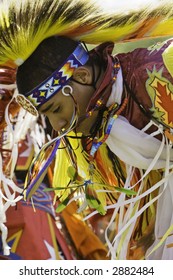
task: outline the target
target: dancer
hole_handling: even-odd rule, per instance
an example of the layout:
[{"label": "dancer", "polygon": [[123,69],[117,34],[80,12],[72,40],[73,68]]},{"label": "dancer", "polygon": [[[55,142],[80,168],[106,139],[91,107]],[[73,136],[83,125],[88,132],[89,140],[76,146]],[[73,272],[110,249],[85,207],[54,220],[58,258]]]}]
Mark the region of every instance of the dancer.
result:
[{"label": "dancer", "polygon": [[[58,134],[50,144],[54,144],[52,156],[57,150],[53,184],[61,201],[57,211],[62,210],[72,200],[77,200],[78,212],[89,214],[92,209],[96,209],[100,214],[105,215],[107,210],[113,209],[112,217],[104,235],[113,259],[147,258],[172,259],[171,239],[172,223],[171,181],[172,155],[172,121],[171,117],[172,73],[171,61],[172,55],[172,39],[148,48],[137,49],[130,53],[112,56],[113,44],[105,41],[114,41],[120,39],[141,38],[148,34],[157,34],[163,35],[161,31],[164,23],[168,28],[167,35],[171,35],[170,27],[171,15],[168,11],[168,3],[162,1],[156,8],[150,7],[139,9],[141,13],[148,11],[148,16],[155,13],[157,25],[153,29],[154,17],[150,17],[150,22],[138,22],[131,22],[133,26],[139,26],[130,33],[131,27],[125,20],[126,33],[117,32],[116,39],[110,32],[111,21],[110,13],[104,16],[104,22],[102,26],[102,10],[96,10],[94,5],[86,8],[94,15],[92,23],[85,18],[82,30],[61,30],[60,26],[53,25],[56,21],[57,13],[52,13],[53,20],[48,29],[53,31],[49,33],[42,29],[40,24],[39,32],[43,34],[40,41],[35,39],[26,49],[26,53],[21,52],[28,40],[22,40],[20,51],[14,55],[12,46],[12,57],[6,51],[6,40],[2,41],[2,62],[7,63],[12,62],[18,65],[17,82],[19,94],[16,99],[20,105],[37,116],[38,112],[47,116],[53,128]],[[47,166],[51,161],[51,156],[46,159],[43,169],[39,157],[36,166],[44,171],[36,173],[32,165],[29,176],[27,196],[30,197],[37,188],[37,184],[46,171]],[[89,52],[81,44],[82,39],[86,43],[98,41],[100,33],[108,30],[110,35],[100,40],[105,42]],[[109,241],[108,231],[115,225],[115,236]],[[46,146],[40,153],[41,157],[50,146]],[[162,215],[162,224],[161,228],[157,219]],[[166,12],[167,17],[162,21],[162,11]],[[118,25],[115,21],[114,31]],[[153,253],[150,247],[153,242]],[[35,3],[36,10],[40,8]],[[64,23],[67,17],[63,17]]]}]

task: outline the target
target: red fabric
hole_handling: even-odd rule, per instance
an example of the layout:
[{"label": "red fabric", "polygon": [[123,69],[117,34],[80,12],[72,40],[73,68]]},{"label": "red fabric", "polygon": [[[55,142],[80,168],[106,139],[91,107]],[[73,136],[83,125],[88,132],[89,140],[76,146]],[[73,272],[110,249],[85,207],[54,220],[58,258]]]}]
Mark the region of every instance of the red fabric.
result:
[{"label": "red fabric", "polygon": [[17,207],[10,207],[7,212],[7,222],[6,224],[8,228],[8,239],[18,232],[22,229],[22,234],[19,240],[15,253],[25,260],[45,260],[51,257],[49,252],[44,242],[44,240],[46,241],[53,247],[48,220],[48,214],[51,219],[55,232],[56,238],[57,236],[57,241],[61,246],[66,259],[73,259],[70,252],[63,237],[56,226],[55,221],[51,215],[43,211],[38,209],[34,213],[33,207],[23,206],[21,202],[18,202]]}]

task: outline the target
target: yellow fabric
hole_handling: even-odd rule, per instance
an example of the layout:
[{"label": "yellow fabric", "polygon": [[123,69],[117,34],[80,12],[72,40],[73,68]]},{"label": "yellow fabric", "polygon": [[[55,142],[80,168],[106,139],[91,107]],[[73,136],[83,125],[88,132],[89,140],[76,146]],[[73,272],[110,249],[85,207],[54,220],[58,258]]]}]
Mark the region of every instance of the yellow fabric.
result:
[{"label": "yellow fabric", "polygon": [[[58,149],[56,156],[54,169],[52,181],[52,185],[55,189],[59,187],[64,188],[66,188],[64,192],[64,190],[55,190],[55,193],[58,194],[59,199],[63,201],[70,193],[70,189],[67,189],[66,186],[67,186],[70,179],[67,175],[67,170],[70,165],[72,165],[66,149],[63,149],[63,144],[61,141],[60,145],[60,149]],[[62,167],[63,165],[63,169]]]},{"label": "yellow fabric", "polygon": [[[73,164],[70,159],[68,154],[67,149],[62,149],[57,152],[56,156],[54,172],[53,181],[53,187],[55,188],[55,192],[60,200],[63,201],[70,194],[71,190],[71,189],[67,187],[68,181],[69,183],[70,178],[68,178],[67,171],[68,167],[72,165]],[[90,180],[89,169],[89,158],[87,154],[83,150],[80,139],[79,140],[77,139],[69,138],[69,141],[72,147],[74,154],[77,165],[77,170],[79,177],[80,175],[81,185],[86,180]],[[98,190],[103,189],[103,186],[99,185],[98,183],[102,184],[106,184],[104,177],[99,171],[100,170],[96,169],[93,176],[94,188]],[[97,196],[103,206],[106,206],[106,197],[105,193],[97,192]],[[75,132],[71,132],[67,135],[75,136]],[[65,190],[61,190],[56,189],[59,187],[60,188],[65,188]],[[61,148],[63,146],[62,142],[61,144]],[[84,178],[83,180],[82,182],[82,178]]]},{"label": "yellow fabric", "polygon": [[171,43],[167,49],[166,47],[166,49],[163,53],[162,55],[164,63],[167,69],[173,78],[173,43]]},{"label": "yellow fabric", "polygon": [[[80,255],[81,255],[83,259],[92,259],[94,260],[99,259],[104,260],[108,259],[107,254],[107,248],[94,233],[90,227],[85,223],[82,220],[82,216],[77,214],[76,215],[77,209],[76,202],[72,202],[70,205],[65,208],[62,212],[62,216],[64,220],[69,233],[75,245],[75,247]],[[52,186],[53,176],[52,168],[49,168],[48,171],[49,181]]]}]

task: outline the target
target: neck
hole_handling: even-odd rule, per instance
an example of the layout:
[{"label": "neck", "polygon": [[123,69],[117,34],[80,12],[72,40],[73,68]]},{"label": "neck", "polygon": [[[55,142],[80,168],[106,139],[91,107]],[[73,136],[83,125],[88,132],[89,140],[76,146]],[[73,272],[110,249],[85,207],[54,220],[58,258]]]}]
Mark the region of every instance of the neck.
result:
[{"label": "neck", "polygon": [[111,93],[113,83],[115,82],[118,71],[120,68],[119,62],[117,61],[113,61],[113,58],[110,56],[109,55],[107,61],[107,66],[105,71],[101,73],[100,78],[97,85],[97,88],[92,97],[89,103],[86,111],[89,113],[93,111],[98,108],[98,107],[106,104],[109,97]]}]

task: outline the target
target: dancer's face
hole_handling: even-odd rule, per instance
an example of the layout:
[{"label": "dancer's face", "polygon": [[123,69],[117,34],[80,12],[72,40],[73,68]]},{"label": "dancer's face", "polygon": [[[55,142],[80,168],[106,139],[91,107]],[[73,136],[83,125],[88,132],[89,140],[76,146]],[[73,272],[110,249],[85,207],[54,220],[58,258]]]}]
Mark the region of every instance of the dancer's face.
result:
[{"label": "dancer's face", "polygon": [[[59,132],[62,130],[67,130],[70,126],[75,110],[75,101],[78,109],[78,121],[76,125],[76,131],[88,135],[90,130],[96,119],[98,113],[94,113],[92,117],[88,118],[86,116],[86,110],[89,102],[94,92],[94,88],[91,86],[87,86],[87,84],[90,85],[92,80],[92,74],[90,68],[84,67],[80,67],[75,70],[73,77],[74,80],[69,82],[71,89],[68,87],[64,88],[65,96],[62,90],[60,91],[44,104],[39,108],[40,113],[42,113],[48,117],[49,121],[53,128],[55,130]],[[72,93],[69,95],[67,94]]]}]

